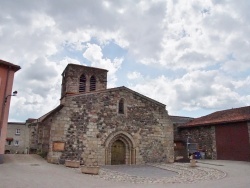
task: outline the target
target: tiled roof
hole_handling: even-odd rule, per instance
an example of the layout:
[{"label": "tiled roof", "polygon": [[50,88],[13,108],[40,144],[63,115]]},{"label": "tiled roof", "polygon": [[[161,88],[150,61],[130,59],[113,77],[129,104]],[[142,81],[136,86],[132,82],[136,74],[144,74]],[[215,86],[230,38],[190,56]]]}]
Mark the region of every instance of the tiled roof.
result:
[{"label": "tiled roof", "polygon": [[96,70],[108,72],[108,70],[100,68],[93,67],[87,66],[76,64],[69,63],[66,67],[63,72],[66,72],[64,71],[70,67],[74,66],[77,67],[82,68],[85,67],[83,68],[89,70],[93,69],[91,70],[95,69]]},{"label": "tiled roof", "polygon": [[11,67],[14,71],[17,71],[22,68],[19,66],[8,62],[0,59],[0,65],[7,66],[7,67]]},{"label": "tiled roof", "polygon": [[179,116],[177,116],[169,115],[170,118],[174,125],[175,124],[184,124],[190,121],[191,120],[195,119],[191,117]]},{"label": "tiled roof", "polygon": [[25,122],[8,122],[8,126],[13,125],[25,125]]},{"label": "tiled roof", "polygon": [[38,117],[38,122],[42,122],[46,120],[47,118],[51,116],[55,113],[61,110],[61,109],[65,106],[60,104],[59,106],[58,106],[54,109],[44,115],[39,118]]},{"label": "tiled roof", "polygon": [[91,95],[97,93],[102,93],[116,91],[125,90],[134,94],[138,96],[154,103],[162,106],[165,107],[166,105],[153,99],[139,93],[124,86],[122,86],[120,87],[111,88],[107,89],[94,91],[83,93],[74,93],[68,96],[68,97],[72,96],[73,97],[87,95]]},{"label": "tiled roof", "polygon": [[35,121],[36,120],[38,120],[33,118],[28,118],[26,121],[26,123],[31,123]]},{"label": "tiled roof", "polygon": [[181,127],[187,127],[200,126],[214,124],[221,124],[235,122],[250,121],[250,106],[245,106],[247,107],[235,108],[227,110],[219,111],[213,113],[199,118],[195,118],[195,119],[189,122],[184,126]]}]

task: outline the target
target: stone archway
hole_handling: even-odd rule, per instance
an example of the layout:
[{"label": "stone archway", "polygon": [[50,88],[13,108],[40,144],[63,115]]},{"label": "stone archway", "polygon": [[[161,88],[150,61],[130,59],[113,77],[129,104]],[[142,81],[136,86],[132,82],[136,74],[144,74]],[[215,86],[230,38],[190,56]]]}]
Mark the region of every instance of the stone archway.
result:
[{"label": "stone archway", "polygon": [[107,165],[126,164],[136,164],[136,154],[135,145],[133,139],[131,135],[123,131],[119,131],[115,133],[111,133],[108,137],[105,142],[105,164]]}]

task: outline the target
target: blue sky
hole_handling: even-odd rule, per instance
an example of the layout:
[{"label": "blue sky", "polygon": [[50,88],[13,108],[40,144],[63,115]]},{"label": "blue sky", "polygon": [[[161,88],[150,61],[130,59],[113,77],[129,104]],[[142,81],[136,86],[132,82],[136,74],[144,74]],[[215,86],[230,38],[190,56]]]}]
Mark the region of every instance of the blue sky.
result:
[{"label": "blue sky", "polygon": [[108,88],[125,86],[165,104],[170,115],[197,117],[205,115],[215,111],[250,105],[250,95],[250,34],[250,1],[216,0],[193,1],[169,0],[108,1],[76,0],[69,1],[65,0],[41,1],[19,0],[6,1],[0,0],[3,9],[0,13],[0,59],[22,66],[21,70],[16,73],[13,90],[18,90],[18,96],[12,97],[9,121],[24,121],[28,118],[38,118],[59,105],[61,78],[61,74],[68,63],[73,63],[102,68],[109,70],[108,77]]}]

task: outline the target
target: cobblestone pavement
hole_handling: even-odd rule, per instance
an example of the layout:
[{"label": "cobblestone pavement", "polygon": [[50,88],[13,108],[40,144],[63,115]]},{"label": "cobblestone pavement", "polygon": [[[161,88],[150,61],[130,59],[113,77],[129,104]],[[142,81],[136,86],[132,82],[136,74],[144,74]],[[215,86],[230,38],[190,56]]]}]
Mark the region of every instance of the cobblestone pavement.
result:
[{"label": "cobblestone pavement", "polygon": [[150,165],[105,165],[107,166],[102,166],[102,169],[106,170],[110,170],[118,172],[125,174],[129,174],[131,176],[136,176],[148,178],[159,178],[170,177],[174,176],[178,174],[177,172],[164,169]]},{"label": "cobblestone pavement", "polygon": [[[152,183],[195,183],[203,181],[209,181],[221,179],[225,177],[226,173],[220,170],[214,168],[202,167],[196,166],[198,167],[190,167],[189,164],[178,164],[151,164],[137,167],[136,171],[141,168],[141,172],[137,175],[135,175],[134,171],[128,171],[122,172],[122,167],[120,166],[110,168],[103,166],[100,171],[99,177],[106,180],[113,181],[123,182],[138,183],[147,183],[145,184]],[[153,177],[149,174],[154,168],[158,168],[159,170],[158,174],[162,174],[162,170],[164,170],[168,173],[165,177]],[[134,165],[130,166],[126,166],[126,168],[130,168],[135,170],[135,166]],[[154,171],[154,176],[157,174],[157,171]],[[147,170],[146,167],[150,167]]]}]

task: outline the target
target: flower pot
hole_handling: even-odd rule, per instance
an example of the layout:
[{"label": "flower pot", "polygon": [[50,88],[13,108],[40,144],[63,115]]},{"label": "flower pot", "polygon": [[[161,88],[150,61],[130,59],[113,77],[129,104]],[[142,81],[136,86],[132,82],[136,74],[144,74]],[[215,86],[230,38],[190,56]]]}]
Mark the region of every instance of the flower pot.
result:
[{"label": "flower pot", "polygon": [[68,167],[75,168],[79,168],[80,166],[80,161],[69,160],[65,160],[65,166]]},{"label": "flower pot", "polygon": [[100,167],[98,166],[81,166],[81,172],[85,174],[87,174],[98,175],[99,173],[99,171]]}]

